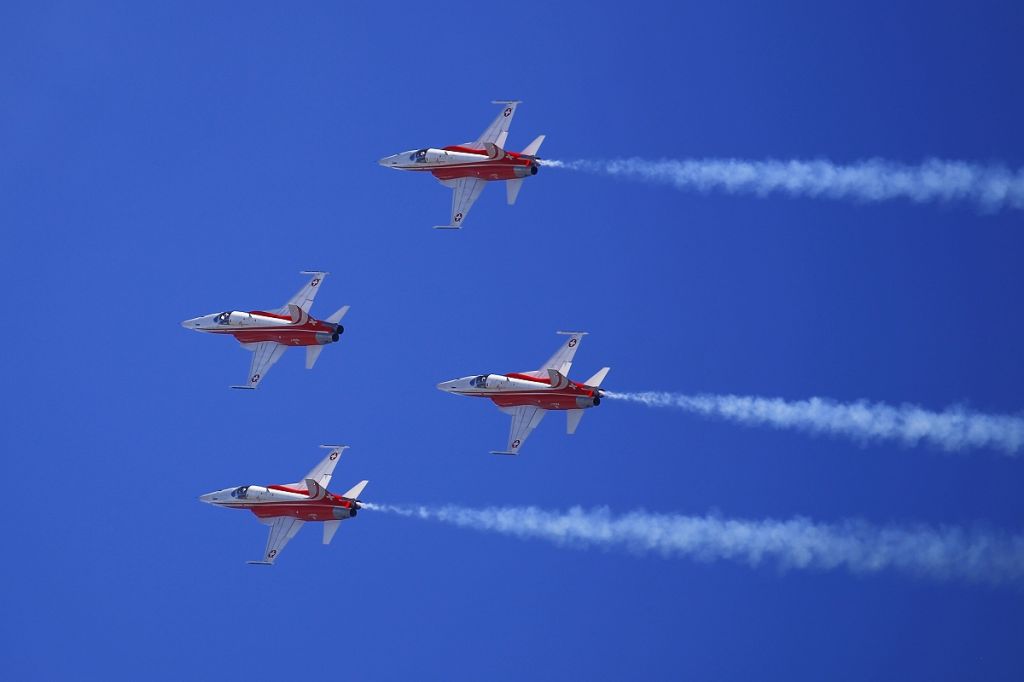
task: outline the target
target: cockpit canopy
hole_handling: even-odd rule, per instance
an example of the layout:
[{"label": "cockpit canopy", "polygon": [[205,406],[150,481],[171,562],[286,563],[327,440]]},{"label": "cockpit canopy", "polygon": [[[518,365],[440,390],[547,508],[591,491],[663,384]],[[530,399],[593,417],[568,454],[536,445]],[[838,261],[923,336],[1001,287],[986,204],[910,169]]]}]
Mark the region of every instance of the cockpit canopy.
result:
[{"label": "cockpit canopy", "polygon": [[470,386],[476,388],[487,388],[487,383],[488,375],[480,375],[470,380]]},{"label": "cockpit canopy", "polygon": [[425,163],[427,160],[427,149],[421,149],[414,152],[409,156],[409,160],[418,163]]},{"label": "cockpit canopy", "polygon": [[232,497],[238,499],[246,499],[249,486],[241,486],[232,491],[231,494]]},{"label": "cockpit canopy", "polygon": [[229,324],[231,314],[229,310],[228,312],[224,312],[216,316],[215,320],[217,324],[224,325]]}]

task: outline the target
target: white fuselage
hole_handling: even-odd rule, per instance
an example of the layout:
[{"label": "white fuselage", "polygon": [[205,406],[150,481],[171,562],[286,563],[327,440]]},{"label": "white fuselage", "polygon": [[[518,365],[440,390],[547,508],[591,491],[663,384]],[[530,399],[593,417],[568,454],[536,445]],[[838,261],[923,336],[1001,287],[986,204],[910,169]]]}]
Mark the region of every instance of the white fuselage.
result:
[{"label": "white fuselage", "polygon": [[197,331],[215,333],[230,333],[238,330],[283,327],[294,324],[290,319],[250,312],[236,311],[229,311],[221,313],[211,314],[187,320],[181,323],[183,327]]},{"label": "white fuselage", "polygon": [[269,488],[256,485],[250,485],[224,489],[200,496],[200,500],[214,505],[227,507],[236,506],[248,506],[264,503],[308,502],[310,499],[308,494],[303,492],[295,492]]},{"label": "white fuselage", "polygon": [[521,392],[533,392],[553,389],[549,382],[539,380],[534,381],[497,374],[487,374],[467,377],[440,383],[436,387],[443,391],[465,395],[476,395],[503,394]]},{"label": "white fuselage", "polygon": [[405,170],[431,170],[444,167],[456,167],[482,163],[493,160],[493,157],[486,154],[459,152],[433,148],[417,150],[412,150],[383,158],[379,161],[380,165],[391,168]]}]

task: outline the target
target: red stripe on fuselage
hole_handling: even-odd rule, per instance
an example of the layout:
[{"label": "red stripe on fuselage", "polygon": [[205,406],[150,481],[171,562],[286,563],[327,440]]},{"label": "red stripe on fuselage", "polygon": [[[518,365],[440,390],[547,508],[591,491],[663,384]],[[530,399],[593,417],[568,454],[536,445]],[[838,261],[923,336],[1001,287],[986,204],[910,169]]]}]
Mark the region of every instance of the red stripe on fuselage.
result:
[{"label": "red stripe on fuselage", "polygon": [[551,410],[564,410],[581,408],[577,402],[578,398],[591,398],[595,396],[595,391],[570,380],[568,386],[559,389],[541,388],[552,384],[550,378],[537,377],[518,373],[510,373],[503,376],[516,379],[533,382],[539,385],[536,391],[525,390],[493,393],[467,393],[463,395],[488,398],[500,407],[531,406],[537,406]]},{"label": "red stripe on fuselage", "polygon": [[491,181],[517,179],[521,176],[516,173],[516,167],[529,167],[533,160],[521,158],[518,153],[508,151],[502,159],[491,159],[484,151],[454,145],[443,148],[443,150],[480,156],[482,161],[473,163],[427,168],[422,170],[428,170],[440,180],[452,180],[467,177],[474,177],[482,180]]},{"label": "red stripe on fuselage", "polygon": [[[535,382],[550,385],[551,382],[550,377],[539,377],[526,374],[516,373],[508,373],[504,375],[505,377],[512,378]],[[571,386],[572,382],[570,382]]]},{"label": "red stripe on fuselage", "polygon": [[[310,318],[307,322],[301,325],[292,324],[268,326],[240,327],[228,327],[203,330],[211,333],[232,335],[241,343],[256,343],[269,341],[289,346],[301,346],[320,345],[315,338],[316,333],[333,334],[335,326]],[[290,322],[292,318],[258,311],[254,311],[250,314],[265,316]]]},{"label": "red stripe on fuselage", "polygon": [[261,316],[290,321],[291,319],[290,315],[284,315],[276,313],[272,313],[264,311],[256,310],[248,311],[248,314]]}]

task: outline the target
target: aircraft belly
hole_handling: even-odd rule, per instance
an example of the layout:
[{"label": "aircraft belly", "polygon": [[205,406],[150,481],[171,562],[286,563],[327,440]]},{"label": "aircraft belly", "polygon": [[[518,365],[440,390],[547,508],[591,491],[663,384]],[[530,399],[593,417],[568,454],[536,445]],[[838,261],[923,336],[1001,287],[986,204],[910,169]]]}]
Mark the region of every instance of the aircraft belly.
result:
[{"label": "aircraft belly", "polygon": [[[334,520],[339,517],[335,512],[335,505],[328,505],[312,503],[298,502],[299,503],[281,504],[270,503],[270,504],[255,505],[250,509],[258,518],[292,517],[305,521],[319,521]],[[345,514],[341,515],[347,517],[348,510],[344,509]]]},{"label": "aircraft belly", "polygon": [[496,395],[488,396],[498,407],[536,406],[548,410],[561,410],[578,409],[577,394],[566,394],[544,391],[532,393],[518,393],[511,395]]},{"label": "aircraft belly", "polygon": [[241,343],[273,342],[289,346],[298,346],[319,345],[316,340],[315,331],[311,330],[292,329],[268,330],[252,330],[235,332],[234,336]]},{"label": "aircraft belly", "polygon": [[488,181],[494,181],[516,179],[521,176],[516,174],[515,167],[524,164],[510,163],[499,161],[477,163],[464,166],[448,168],[436,168],[432,170],[433,175],[440,180],[453,180],[461,178],[470,177]]}]

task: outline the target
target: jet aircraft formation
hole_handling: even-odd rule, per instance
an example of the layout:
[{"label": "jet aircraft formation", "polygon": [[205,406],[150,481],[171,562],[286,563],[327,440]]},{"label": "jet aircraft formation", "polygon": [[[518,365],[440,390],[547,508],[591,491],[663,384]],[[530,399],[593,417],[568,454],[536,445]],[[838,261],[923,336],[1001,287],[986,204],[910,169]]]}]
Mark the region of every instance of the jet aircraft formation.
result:
[{"label": "jet aircraft formation", "polygon": [[[539,369],[515,373],[474,375],[437,384],[440,391],[489,399],[512,418],[506,449],[491,454],[516,455],[548,410],[566,412],[568,434],[574,434],[585,410],[600,405],[603,393],[600,387],[610,368],[604,367],[584,382],[574,382],[567,377],[584,332],[557,332],[569,337]],[[411,150],[380,159],[380,165],[400,170],[426,171],[453,190],[450,222],[438,228],[459,229],[488,181],[505,181],[508,205],[515,203],[525,178],[538,174],[538,151],[546,136],[539,135],[519,153],[504,149],[513,116],[520,101],[499,100],[502,109],[490,125],[476,140],[458,145]],[[329,272],[323,271],[302,271],[311,278],[284,306],[268,310],[228,310],[185,320],[181,326],[198,332],[231,336],[253,354],[246,383],[231,388],[256,390],[271,368],[290,346],[306,347],[305,368],[312,369],[325,345],[339,342],[344,329],[340,322],[350,308],[346,304],[322,321],[311,316],[309,309]],[[369,481],[361,481],[339,496],[326,490],[338,461],[347,446],[320,446],[329,450],[327,456],[298,482],[272,485],[243,485],[203,494],[199,500],[216,506],[248,510],[271,528],[263,558],[250,564],[272,565],[286,545],[307,522],[323,523],[323,544],[329,544],[342,521],[355,518],[362,504],[359,498]]]}]

